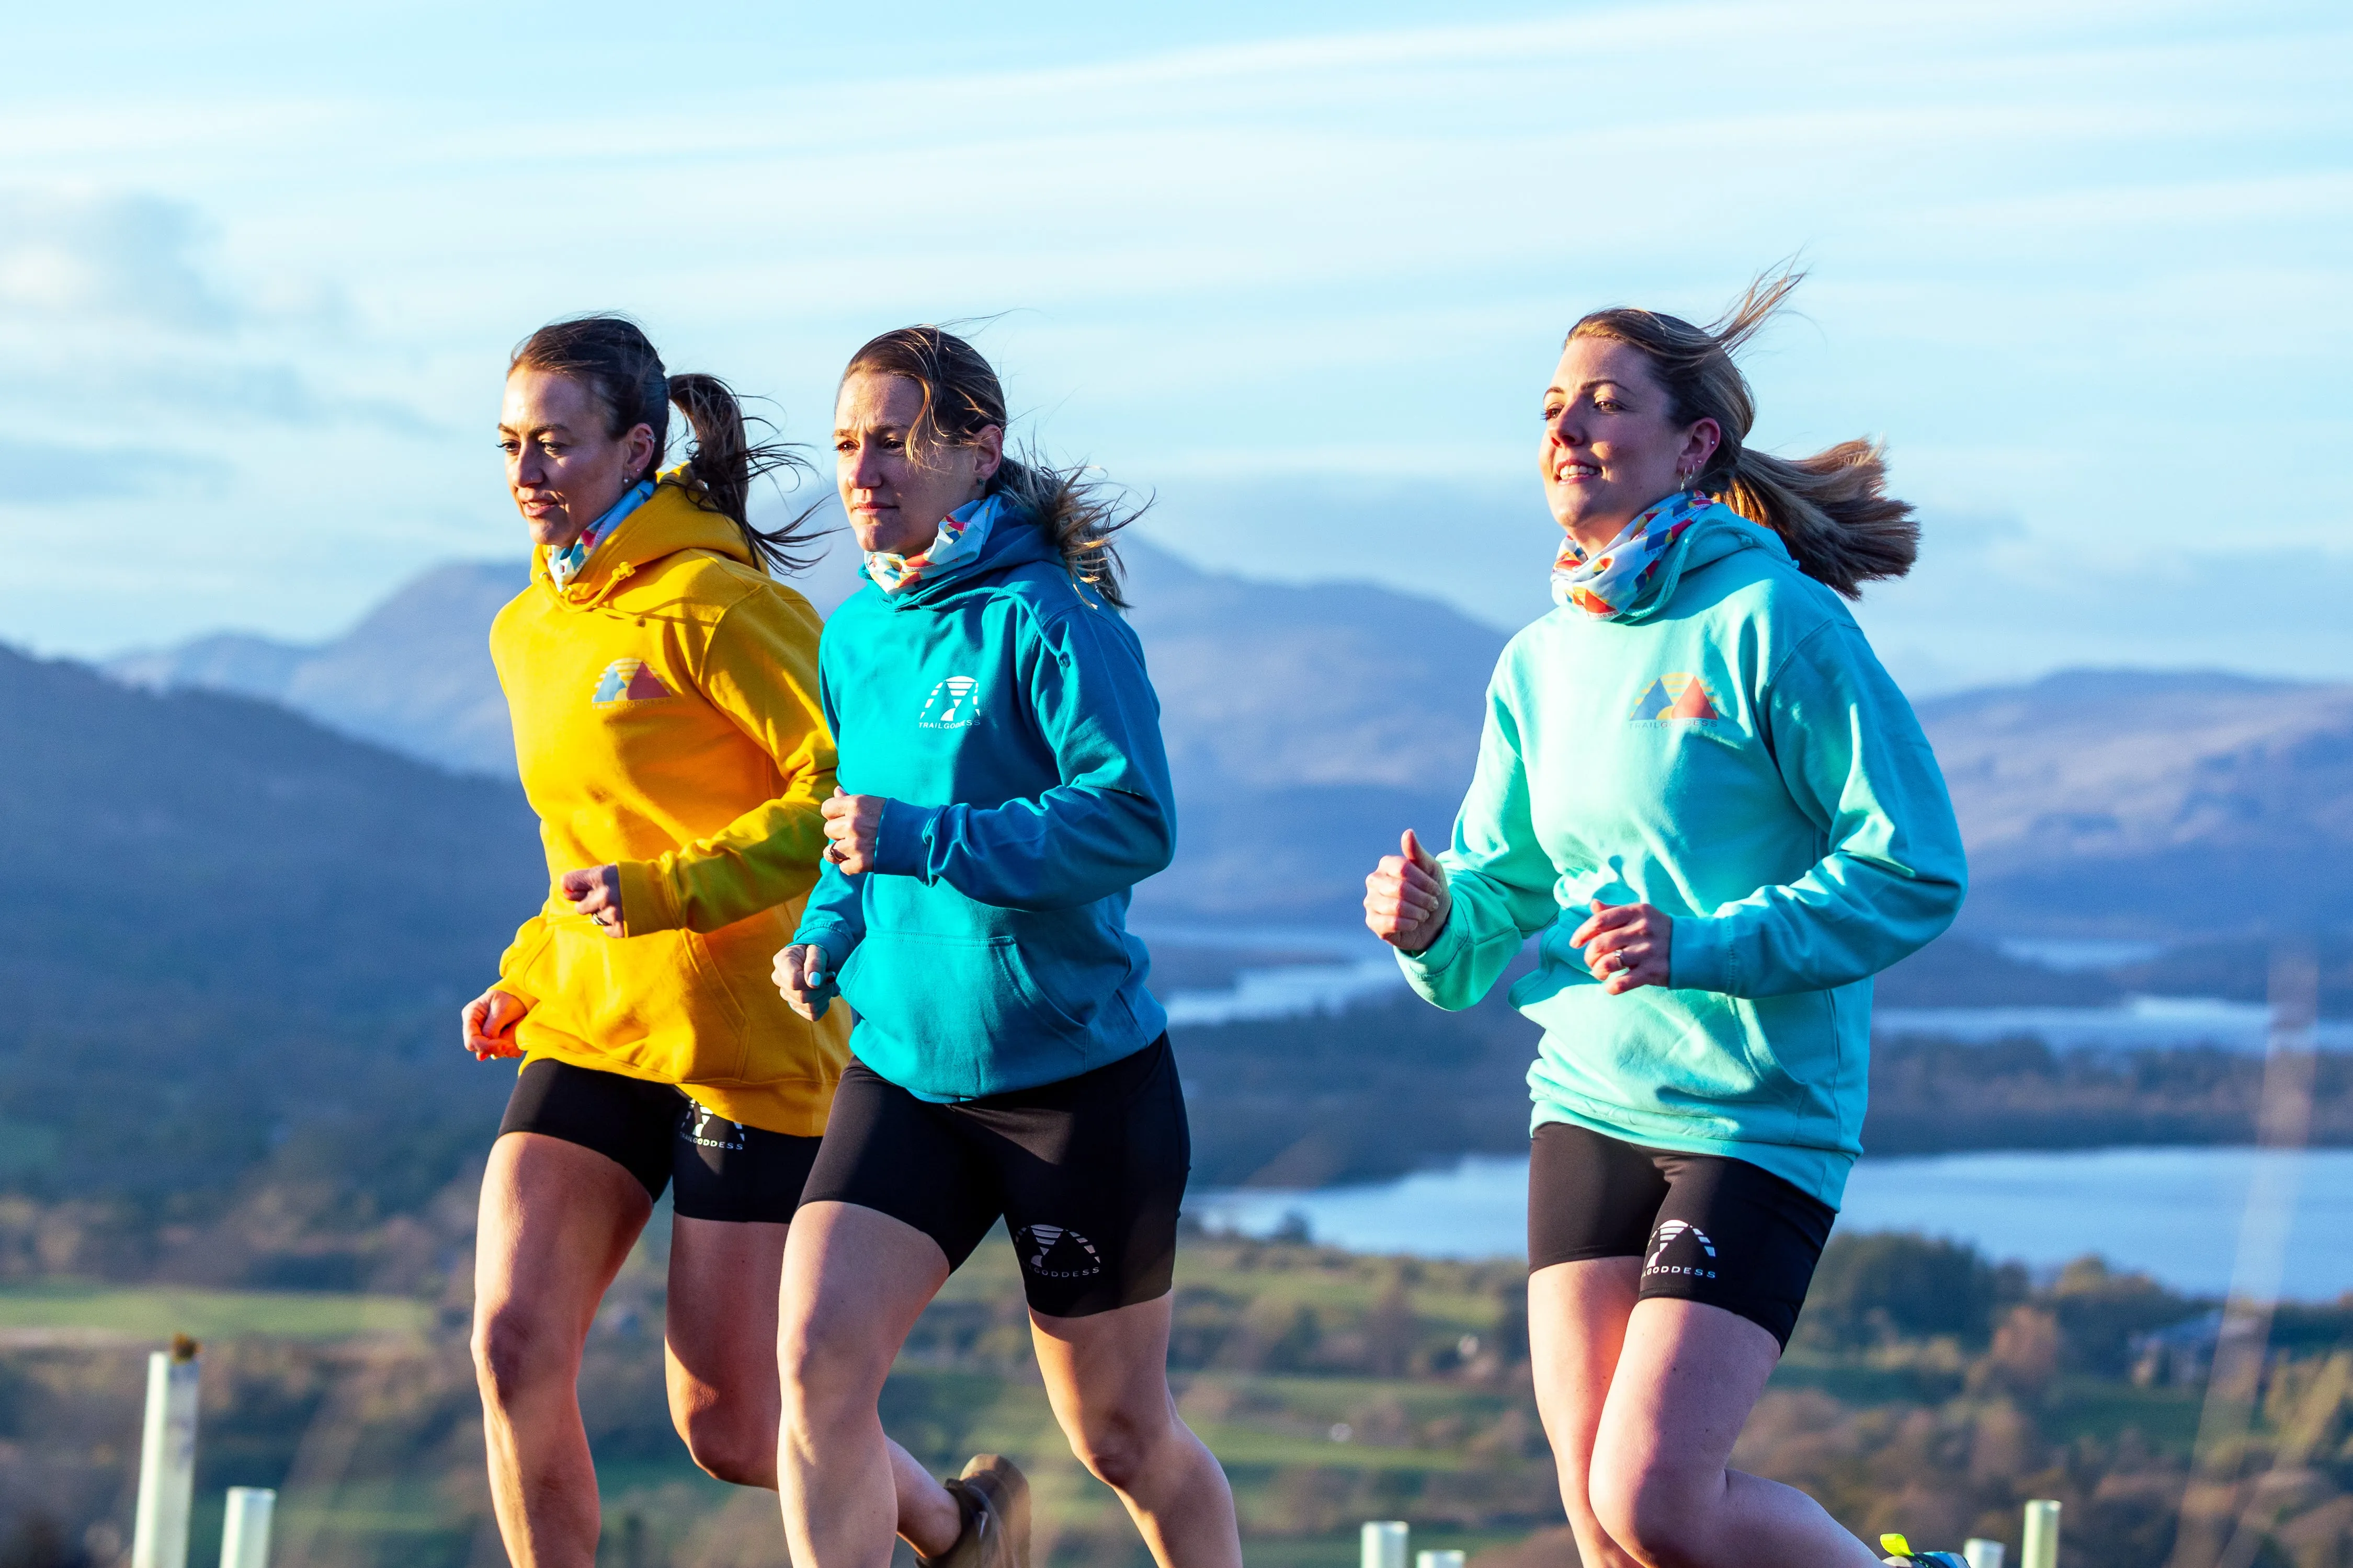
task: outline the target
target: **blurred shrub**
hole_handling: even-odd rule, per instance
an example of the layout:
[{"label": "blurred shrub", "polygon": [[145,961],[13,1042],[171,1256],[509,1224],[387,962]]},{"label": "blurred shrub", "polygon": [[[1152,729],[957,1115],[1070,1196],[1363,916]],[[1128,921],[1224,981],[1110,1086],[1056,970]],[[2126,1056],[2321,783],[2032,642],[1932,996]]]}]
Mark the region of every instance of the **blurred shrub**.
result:
[{"label": "blurred shrub", "polygon": [[1971,1247],[1947,1239],[1896,1233],[1834,1234],[1818,1268],[1798,1331],[1799,1341],[1818,1348],[1852,1348],[1906,1337],[1955,1336],[1972,1347],[1988,1342],[1997,1305],[2025,1296],[2027,1280],[2016,1267],[1996,1268]]}]

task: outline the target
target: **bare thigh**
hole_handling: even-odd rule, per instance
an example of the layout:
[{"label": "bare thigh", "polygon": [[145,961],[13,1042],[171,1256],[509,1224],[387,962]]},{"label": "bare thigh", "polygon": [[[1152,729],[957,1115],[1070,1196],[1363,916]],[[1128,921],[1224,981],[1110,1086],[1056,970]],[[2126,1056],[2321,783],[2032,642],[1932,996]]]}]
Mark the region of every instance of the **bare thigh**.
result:
[{"label": "bare thigh", "polygon": [[608,1157],[563,1140],[530,1132],[510,1132],[492,1144],[481,1191],[476,1258],[477,1344],[492,1380],[521,1360],[534,1363],[576,1360],[600,1300],[651,1215],[652,1203],[641,1184]]},{"label": "bare thigh", "polygon": [[1532,1272],[1528,1285],[1530,1352],[1539,1413],[1555,1456],[1561,1497],[1588,1568],[1622,1568],[1629,1561],[1595,1518],[1590,1497],[1590,1474],[1597,1436],[1614,1381],[1638,1291],[1641,1258],[1626,1256],[1555,1264]]},{"label": "bare thigh", "polygon": [[774,1488],[776,1436],[781,1405],[776,1351],[779,1283],[789,1227],[780,1223],[717,1221],[681,1216],[674,1219],[668,1277],[666,1371],[672,1421],[700,1465],[721,1479],[746,1485]]}]

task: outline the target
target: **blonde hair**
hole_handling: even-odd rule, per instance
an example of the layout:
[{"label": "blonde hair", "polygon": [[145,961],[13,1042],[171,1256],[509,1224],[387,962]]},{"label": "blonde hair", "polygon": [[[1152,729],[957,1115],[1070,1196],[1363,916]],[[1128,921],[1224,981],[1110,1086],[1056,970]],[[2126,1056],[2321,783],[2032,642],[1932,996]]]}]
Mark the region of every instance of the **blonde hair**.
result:
[{"label": "blonde hair", "polygon": [[1566,338],[1599,337],[1623,342],[1644,354],[1671,403],[1671,418],[1679,426],[1712,418],[1722,431],[1720,444],[1689,485],[1778,534],[1805,573],[1850,598],[1859,597],[1862,582],[1905,576],[1917,557],[1919,531],[1911,504],[1886,494],[1883,445],[1863,439],[1844,441],[1807,458],[1787,459],[1753,450],[1744,444],[1755,422],[1755,395],[1733,357],[1780,308],[1805,275],[1788,267],[1757,277],[1725,314],[1705,329],[1666,314],[1630,308],[1601,310],[1579,319]]},{"label": "blonde hair", "polygon": [[[920,387],[923,405],[906,444],[909,455],[921,464],[941,446],[970,446],[984,429],[1005,426],[1008,420],[1002,385],[992,367],[969,343],[934,325],[917,325],[882,333],[860,349],[843,371],[842,382],[861,372],[903,377]],[[1056,468],[1029,448],[1018,458],[1008,451],[987,486],[987,494],[1001,495],[1033,516],[1053,542],[1071,576],[1114,606],[1127,607],[1122,585],[1123,566],[1112,537],[1143,512],[1144,507],[1127,508],[1124,493],[1094,477],[1086,467]]]}]

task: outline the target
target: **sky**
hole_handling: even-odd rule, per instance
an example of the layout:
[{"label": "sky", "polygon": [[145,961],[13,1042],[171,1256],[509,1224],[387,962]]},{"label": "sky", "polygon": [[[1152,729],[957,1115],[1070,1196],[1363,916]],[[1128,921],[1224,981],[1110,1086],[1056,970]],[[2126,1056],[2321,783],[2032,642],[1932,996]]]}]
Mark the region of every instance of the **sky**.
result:
[{"label": "sky", "polygon": [[1607,303],[1714,317],[1757,271],[1798,256],[1810,276],[1746,363],[1761,410],[1752,444],[1793,456],[1865,434],[1887,442],[1894,489],[1920,507],[1926,542],[1912,579],[1872,589],[1858,611],[1890,666],[1915,692],[2023,679],[2066,666],[2212,667],[2353,679],[2353,10],[2330,3],[2008,0],[1620,5],[244,5],[197,8],[136,3],[13,16],[0,148],[0,641],[84,658],[236,627],[302,641],[332,636],[420,568],[522,551],[492,431],[506,353],[543,321],[607,308],[640,319],[674,370],[707,370],[773,399],[786,436],[821,446],[839,367],[868,336],[914,321],[965,321],[1004,375],[1025,437],[1153,498],[1144,532],[1201,565],[1280,581],[1368,580],[1438,596],[1505,628],[1543,612],[1555,531],[1535,472],[1538,402],[1568,322]]}]

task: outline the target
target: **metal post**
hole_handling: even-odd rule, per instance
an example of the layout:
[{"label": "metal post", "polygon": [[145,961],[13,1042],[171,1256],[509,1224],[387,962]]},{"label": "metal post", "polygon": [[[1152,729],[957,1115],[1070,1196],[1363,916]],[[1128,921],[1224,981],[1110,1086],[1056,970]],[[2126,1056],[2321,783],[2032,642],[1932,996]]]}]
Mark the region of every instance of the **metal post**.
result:
[{"label": "metal post", "polygon": [[221,1553],[221,1568],[267,1568],[270,1528],[276,1494],[272,1489],[232,1488],[227,1490]]},{"label": "metal post", "polygon": [[1968,1568],[2002,1568],[2006,1549],[2002,1542],[1983,1538],[1971,1538],[1965,1542],[1963,1555]]},{"label": "metal post", "polygon": [[1362,1526],[1360,1568],[1408,1568],[1409,1525],[1403,1521],[1367,1521]]},{"label": "metal post", "polygon": [[198,1403],[199,1346],[185,1335],[175,1335],[170,1351],[151,1353],[131,1568],[186,1568]]},{"label": "metal post", "polygon": [[2024,1506],[2021,1568],[2056,1568],[2059,1550],[2061,1503],[2051,1500],[2034,1500]]}]

